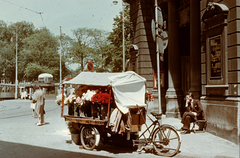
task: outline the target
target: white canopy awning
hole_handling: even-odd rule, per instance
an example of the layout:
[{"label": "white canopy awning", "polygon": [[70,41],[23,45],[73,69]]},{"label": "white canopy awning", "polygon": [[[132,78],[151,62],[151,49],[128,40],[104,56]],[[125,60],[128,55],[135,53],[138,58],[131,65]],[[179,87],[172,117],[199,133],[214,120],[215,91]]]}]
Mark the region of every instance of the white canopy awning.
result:
[{"label": "white canopy awning", "polygon": [[113,91],[115,101],[118,108],[118,109],[124,113],[127,113],[129,110],[129,108],[133,108],[137,105],[140,107],[144,107],[146,106],[145,101],[145,92],[146,88],[145,85],[146,79],[144,78],[132,71],[127,71],[129,72],[117,73],[102,73],[86,72],[82,72],[71,80],[63,82],[63,84],[77,84],[81,85],[98,86],[111,86]]},{"label": "white canopy awning", "polygon": [[110,81],[111,79],[111,84],[114,94],[114,98],[117,106],[123,113],[127,113],[129,108],[136,108],[136,104],[137,105],[140,107],[146,106],[145,101],[145,92],[146,88],[145,85],[146,79],[140,76],[134,72],[130,71],[124,73],[122,73],[118,75],[109,77]]},{"label": "white canopy awning", "polygon": [[119,73],[104,73],[88,72],[81,72],[81,73],[77,75],[77,76],[72,79],[68,81],[63,82],[63,84],[76,84],[83,85],[100,86],[106,86],[110,85],[110,79],[107,77],[118,75],[116,74],[121,74]]}]

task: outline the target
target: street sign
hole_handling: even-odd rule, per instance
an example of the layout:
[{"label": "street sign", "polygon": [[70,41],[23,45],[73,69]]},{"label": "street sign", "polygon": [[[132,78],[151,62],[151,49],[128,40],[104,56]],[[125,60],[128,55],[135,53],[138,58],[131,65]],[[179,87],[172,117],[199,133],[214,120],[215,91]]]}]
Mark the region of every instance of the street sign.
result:
[{"label": "street sign", "polygon": [[161,37],[157,37],[158,39],[158,43],[159,53],[164,53],[163,41]]},{"label": "street sign", "polygon": [[168,35],[166,31],[163,31],[161,35],[163,43],[163,49],[167,49],[166,48],[168,44]]},{"label": "street sign", "polygon": [[154,42],[156,38],[154,37],[156,36],[155,29],[155,22],[153,18],[151,24],[152,35]]},{"label": "street sign", "polygon": [[87,70],[90,72],[93,71],[94,66],[92,62],[88,62],[87,66]]},{"label": "street sign", "polygon": [[[163,25],[163,17],[162,12],[160,7],[157,7],[158,23],[160,26],[164,26]],[[162,27],[160,27],[160,28],[161,28]]]}]

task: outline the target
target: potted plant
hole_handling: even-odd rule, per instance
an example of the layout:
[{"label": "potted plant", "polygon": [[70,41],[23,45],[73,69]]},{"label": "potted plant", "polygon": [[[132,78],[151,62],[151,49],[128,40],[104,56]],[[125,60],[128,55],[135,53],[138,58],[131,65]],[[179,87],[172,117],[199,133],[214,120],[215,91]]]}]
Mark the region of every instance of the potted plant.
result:
[{"label": "potted plant", "polygon": [[91,116],[95,118],[95,114],[94,117],[92,113],[91,115],[91,110],[92,104],[91,100],[92,96],[96,94],[96,91],[92,90],[91,92],[91,90],[87,90],[87,92],[82,94],[82,104],[81,108],[83,112],[84,110],[85,115],[89,116],[87,117]]},{"label": "potted plant", "polygon": [[71,134],[71,139],[76,145],[80,145],[80,131],[78,129],[74,128],[74,123],[73,122],[69,122],[67,123],[68,127],[68,128]]},{"label": "potted plant", "polygon": [[74,102],[76,99],[76,95],[72,94],[74,95],[70,95],[64,100],[64,104],[68,105],[68,115],[74,115]]},{"label": "potted plant", "polygon": [[95,104],[95,109],[97,106],[100,110],[99,109],[100,113],[100,119],[104,120],[105,119],[107,115],[108,106],[109,100],[111,104],[113,99],[112,100],[112,96],[110,99],[110,95],[106,92],[104,92],[100,91],[100,92],[92,96],[91,100],[93,104],[94,106]]}]

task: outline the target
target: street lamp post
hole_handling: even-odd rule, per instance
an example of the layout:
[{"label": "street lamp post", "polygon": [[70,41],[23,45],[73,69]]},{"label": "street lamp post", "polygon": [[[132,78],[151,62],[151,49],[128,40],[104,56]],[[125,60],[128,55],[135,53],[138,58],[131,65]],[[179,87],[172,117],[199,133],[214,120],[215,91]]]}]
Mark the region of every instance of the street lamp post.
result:
[{"label": "street lamp post", "polygon": [[124,22],[125,22],[124,19],[125,18],[124,15],[124,5],[122,0],[123,15],[122,19],[123,21],[122,27],[122,31],[123,37],[122,35],[123,47],[123,72],[125,72],[125,35]]},{"label": "street lamp post", "polygon": [[[155,26],[156,24],[155,28],[156,42],[156,46],[157,62],[157,69],[158,85],[158,100],[159,114],[163,113],[162,112],[161,107],[161,89],[160,78],[161,80],[160,75],[160,58],[159,60],[160,56],[160,53],[163,53],[159,51],[159,48],[160,46],[158,42],[161,39],[158,36],[159,32],[158,28],[159,30],[158,22],[159,24],[158,17],[158,7],[157,0],[155,0],[155,5],[154,3],[155,9]],[[160,50],[162,50],[161,48]]]},{"label": "street lamp post", "polygon": [[60,87],[61,89],[62,75],[62,64],[61,60],[62,52],[62,43],[61,45],[62,36],[66,34],[62,33],[61,29],[61,25],[60,27],[60,50],[59,48],[60,52],[60,80],[59,81]]},{"label": "street lamp post", "polygon": [[[60,41],[60,81],[59,79],[60,86],[61,88],[62,75],[62,67],[61,58],[62,54],[61,56],[62,51],[61,48],[62,50],[61,42],[61,38]],[[61,30],[61,27],[60,28]]]},{"label": "street lamp post", "polygon": [[18,39],[17,28],[16,30],[16,68],[15,81],[15,99],[17,99],[17,93],[18,87],[17,89],[18,85],[18,76],[17,78],[18,72],[18,65],[17,67],[18,63],[17,65],[18,57],[17,58],[18,50],[18,46],[17,41],[18,43]]}]

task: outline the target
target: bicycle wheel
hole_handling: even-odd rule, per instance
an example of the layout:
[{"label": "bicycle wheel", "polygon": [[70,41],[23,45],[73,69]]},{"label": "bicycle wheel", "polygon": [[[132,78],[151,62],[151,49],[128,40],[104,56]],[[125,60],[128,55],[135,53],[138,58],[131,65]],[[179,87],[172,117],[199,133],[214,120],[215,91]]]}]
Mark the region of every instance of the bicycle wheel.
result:
[{"label": "bicycle wheel", "polygon": [[100,135],[98,131],[95,127],[87,126],[83,126],[80,133],[81,142],[84,148],[85,149],[89,150],[93,150],[95,147],[99,145],[100,139]]},{"label": "bicycle wheel", "polygon": [[152,140],[154,149],[157,154],[161,156],[165,156],[169,157],[173,156],[178,153],[179,150],[181,145],[181,138],[179,134],[175,129],[174,127],[166,125],[163,125],[159,128],[155,129],[154,133],[153,134]]}]

